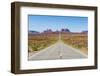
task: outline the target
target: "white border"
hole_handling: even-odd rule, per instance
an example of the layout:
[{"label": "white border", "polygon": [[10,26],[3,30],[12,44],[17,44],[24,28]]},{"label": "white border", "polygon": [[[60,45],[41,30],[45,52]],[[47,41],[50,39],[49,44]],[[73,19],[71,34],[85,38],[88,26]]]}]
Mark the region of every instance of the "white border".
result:
[{"label": "white border", "polygon": [[[36,69],[51,68],[65,67],[69,67],[82,66],[94,65],[94,11],[78,10],[74,9],[76,10],[70,9],[63,9],[47,8],[31,7],[21,7],[20,12],[21,16],[20,14],[20,32],[21,30],[20,39],[20,45],[21,43],[20,47],[21,45],[20,52],[20,69],[24,70],[27,69]],[[27,21],[28,14],[46,15],[52,15],[67,16],[77,16],[88,17],[88,42],[89,46],[88,47],[88,58],[86,59],[73,59],[57,60],[50,60],[34,61],[28,61],[27,57],[28,57],[28,32],[27,33],[28,29],[28,19]]]}]

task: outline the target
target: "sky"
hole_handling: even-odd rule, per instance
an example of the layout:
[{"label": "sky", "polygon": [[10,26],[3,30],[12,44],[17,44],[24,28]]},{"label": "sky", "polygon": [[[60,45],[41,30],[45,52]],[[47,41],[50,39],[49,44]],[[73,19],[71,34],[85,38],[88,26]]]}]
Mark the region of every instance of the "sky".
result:
[{"label": "sky", "polygon": [[59,31],[63,28],[67,28],[72,32],[78,32],[87,31],[88,29],[88,17],[84,17],[74,16],[57,16],[43,15],[28,15],[28,30],[30,31],[34,31],[43,32],[44,30],[51,29],[54,31],[58,30]]}]

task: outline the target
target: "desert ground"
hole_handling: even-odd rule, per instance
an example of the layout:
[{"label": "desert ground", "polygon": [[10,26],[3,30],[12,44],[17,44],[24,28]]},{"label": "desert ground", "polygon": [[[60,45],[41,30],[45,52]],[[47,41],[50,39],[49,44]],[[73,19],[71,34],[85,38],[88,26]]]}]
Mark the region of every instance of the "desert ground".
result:
[{"label": "desert ground", "polygon": [[46,33],[41,33],[33,35],[34,34],[29,34],[28,37],[28,59],[31,60],[48,60],[52,59],[50,60],[55,59],[74,59],[83,58],[87,58],[88,52],[88,44],[87,46],[88,38],[87,33],[84,33],[80,32],[82,33],[72,32],[50,32]]}]

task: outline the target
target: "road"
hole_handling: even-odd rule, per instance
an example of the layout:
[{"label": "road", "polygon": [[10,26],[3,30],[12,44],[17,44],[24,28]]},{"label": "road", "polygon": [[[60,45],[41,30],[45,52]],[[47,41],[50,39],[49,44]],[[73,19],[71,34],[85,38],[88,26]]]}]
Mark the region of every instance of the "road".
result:
[{"label": "road", "polygon": [[[61,59],[74,59],[87,58],[87,56],[78,50],[71,47],[65,44],[59,39],[60,40],[56,43],[52,45],[51,46],[44,49],[40,51],[35,54],[34,54],[28,58],[30,59],[28,60],[48,60]],[[59,38],[60,38],[60,37],[59,36]]]}]

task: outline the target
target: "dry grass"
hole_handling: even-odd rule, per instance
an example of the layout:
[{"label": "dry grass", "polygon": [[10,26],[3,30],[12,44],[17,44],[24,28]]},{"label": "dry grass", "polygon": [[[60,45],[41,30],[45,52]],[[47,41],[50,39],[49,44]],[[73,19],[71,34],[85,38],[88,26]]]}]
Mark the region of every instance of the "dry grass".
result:
[{"label": "dry grass", "polygon": [[[50,34],[42,34],[31,36],[29,36],[28,41],[28,45],[29,49],[28,47],[29,50],[27,51],[32,52],[34,52],[39,51],[57,42],[58,41],[58,37],[59,37],[58,33],[54,33]],[[88,54],[88,42],[87,44],[88,40],[87,34],[75,33],[61,33],[61,39],[64,43],[73,47],[82,51],[83,53]]]},{"label": "dry grass", "polygon": [[83,35],[79,34],[81,35],[75,34],[76,35],[72,34],[74,35],[69,34],[69,35],[62,34],[62,39],[64,43],[69,45],[82,51],[83,53],[88,54],[88,40],[86,39],[88,39],[87,35]]},{"label": "dry grass", "polygon": [[31,51],[35,52],[33,51],[38,51],[43,49],[57,42],[58,38],[56,34],[46,34],[44,35],[40,34],[42,35],[30,36],[29,36],[28,40],[29,52],[33,52]]}]

